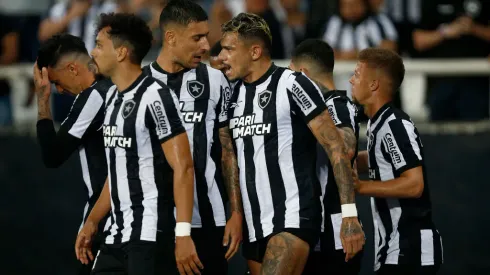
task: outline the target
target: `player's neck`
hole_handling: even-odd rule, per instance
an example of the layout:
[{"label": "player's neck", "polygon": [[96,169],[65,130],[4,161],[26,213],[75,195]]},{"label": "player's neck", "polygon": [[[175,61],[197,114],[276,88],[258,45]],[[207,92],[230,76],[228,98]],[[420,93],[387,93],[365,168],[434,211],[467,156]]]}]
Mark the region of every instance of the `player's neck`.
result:
[{"label": "player's neck", "polygon": [[365,110],[365,113],[370,119],[374,117],[379,110],[385,105],[390,102],[390,100],[386,98],[378,98],[371,104],[369,104],[364,106]]},{"label": "player's neck", "polygon": [[142,72],[141,65],[132,64],[128,64],[126,65],[122,65],[117,68],[114,72],[111,77],[112,82],[116,85],[118,91],[123,91],[133,84],[136,79],[140,76]]},{"label": "player's neck", "polygon": [[247,76],[243,78],[243,81],[247,83],[252,83],[258,80],[259,79],[268,71],[272,64],[272,60],[263,58],[256,61],[251,64],[250,69],[249,67],[250,72]]},{"label": "player's neck", "polygon": [[330,91],[332,90],[336,90],[335,84],[332,78],[330,77],[318,77],[313,79],[317,80],[315,81],[321,84],[322,86]]},{"label": "player's neck", "polygon": [[164,48],[162,48],[159,55],[156,60],[157,64],[165,71],[169,73],[175,73],[185,69],[182,65],[173,62],[173,55],[169,52],[171,51],[164,50]]},{"label": "player's neck", "polygon": [[82,72],[82,76],[81,87],[82,90],[80,92],[90,87],[94,83],[96,78],[95,77],[94,73],[88,70]]}]

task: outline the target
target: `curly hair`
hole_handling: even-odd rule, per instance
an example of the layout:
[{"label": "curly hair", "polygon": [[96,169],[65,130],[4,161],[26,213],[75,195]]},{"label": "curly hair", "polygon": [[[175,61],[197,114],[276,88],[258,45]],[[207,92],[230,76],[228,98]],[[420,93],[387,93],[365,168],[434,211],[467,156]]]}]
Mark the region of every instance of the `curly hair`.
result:
[{"label": "curly hair", "polygon": [[44,67],[55,67],[61,58],[69,54],[79,54],[84,55],[88,57],[88,53],[84,42],[81,38],[68,34],[64,33],[53,36],[44,42],[40,47],[38,51],[37,64],[38,68],[41,69]]},{"label": "curly hair", "polygon": [[133,14],[112,13],[106,14],[104,13],[100,15],[100,19],[97,25],[96,33],[99,33],[103,28],[107,27],[111,28],[107,32],[115,47],[119,47],[123,45],[130,48],[130,61],[135,64],[140,64],[152,46],[153,35],[150,29],[144,20]]},{"label": "curly hair", "polygon": [[272,37],[269,26],[263,18],[255,14],[247,13],[241,13],[229,21],[223,24],[221,29],[223,34],[230,33],[237,33],[240,38],[247,40],[253,40],[251,39],[259,40],[263,43],[265,48],[269,54],[272,48]]}]

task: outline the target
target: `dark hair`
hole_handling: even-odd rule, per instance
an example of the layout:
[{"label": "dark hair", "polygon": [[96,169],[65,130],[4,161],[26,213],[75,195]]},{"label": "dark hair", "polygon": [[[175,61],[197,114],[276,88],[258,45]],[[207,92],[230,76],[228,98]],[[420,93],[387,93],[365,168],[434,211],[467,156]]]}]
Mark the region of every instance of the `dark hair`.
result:
[{"label": "dark hair", "polygon": [[249,13],[241,13],[229,21],[222,25],[222,33],[224,34],[228,32],[237,33],[239,37],[240,37],[246,40],[253,39],[260,40],[269,55],[271,51],[272,47],[272,36],[268,25],[265,20],[261,17],[257,15]]},{"label": "dark hair", "polygon": [[363,50],[359,53],[358,60],[361,62],[366,63],[368,67],[381,70],[386,75],[391,79],[393,91],[396,91],[400,86],[403,81],[405,73],[405,69],[402,58],[395,52],[391,50],[384,49],[378,48],[368,48]]},{"label": "dark hair", "polygon": [[41,69],[44,67],[55,67],[59,61],[62,57],[68,54],[82,54],[88,56],[88,53],[84,42],[81,38],[68,34],[59,34],[53,36],[44,42],[40,47],[38,51],[37,64],[38,68]]},{"label": "dark hair", "polygon": [[96,34],[106,27],[110,27],[108,34],[115,46],[118,47],[124,44],[130,48],[130,59],[133,64],[140,64],[152,46],[153,35],[150,29],[144,20],[133,14],[112,13],[106,14],[100,14],[100,19],[97,27]]},{"label": "dark hair", "polygon": [[210,50],[210,56],[215,57],[219,55],[222,49],[222,47],[220,43],[222,41],[218,41],[218,42],[214,44],[212,48]]},{"label": "dark hair", "polygon": [[318,39],[307,39],[300,43],[294,50],[292,54],[292,58],[293,62],[298,61],[305,61],[310,62],[319,68],[323,72],[328,73],[332,73],[334,68],[334,53],[332,47],[326,42],[322,40]]},{"label": "dark hair", "polygon": [[163,31],[166,25],[170,23],[176,23],[180,25],[185,26],[193,22],[200,22],[208,20],[208,17],[204,9],[198,4],[193,1],[189,0],[171,0],[165,7],[162,11],[160,15],[159,23]]}]

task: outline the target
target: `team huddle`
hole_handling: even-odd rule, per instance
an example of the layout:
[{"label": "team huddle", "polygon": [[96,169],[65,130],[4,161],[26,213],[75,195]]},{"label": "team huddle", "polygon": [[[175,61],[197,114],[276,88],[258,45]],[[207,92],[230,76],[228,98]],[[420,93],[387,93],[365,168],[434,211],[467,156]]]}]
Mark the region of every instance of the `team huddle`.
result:
[{"label": "team huddle", "polygon": [[[360,51],[356,68],[351,80],[353,102],[347,96],[346,91],[336,90],[333,79],[334,55],[332,48],[322,40],[306,39],[295,49],[289,68],[277,67],[270,58],[272,39],[268,24],[258,15],[242,13],[223,25],[221,41],[211,49],[207,39],[209,31],[207,14],[199,5],[190,0],[169,1],[159,17],[164,41],[158,58],[142,69],[142,61],[150,49],[153,37],[149,28],[142,19],[130,14],[101,14],[97,26],[95,47],[89,55],[82,39],[66,34],[56,35],[42,45],[33,71],[38,101],[37,131],[45,166],[58,167],[78,148],[88,197],[75,247],[76,257],[83,264],[78,274],[228,274],[228,262],[241,246],[250,274],[356,274],[360,272],[365,236],[357,214],[355,194],[371,196],[374,228],[376,274],[436,274],[442,262],[442,240],[432,220],[429,190],[425,175],[422,143],[413,122],[407,115],[390,104],[393,94],[401,86],[405,71],[401,57],[390,51],[372,48]],[[61,92],[73,94],[76,98],[68,115],[56,133],[50,111],[51,82]],[[368,150],[358,152],[359,126],[357,104],[362,105],[368,118]],[[359,180],[357,172],[369,174],[369,181]],[[200,62],[209,53],[211,66]]]}]

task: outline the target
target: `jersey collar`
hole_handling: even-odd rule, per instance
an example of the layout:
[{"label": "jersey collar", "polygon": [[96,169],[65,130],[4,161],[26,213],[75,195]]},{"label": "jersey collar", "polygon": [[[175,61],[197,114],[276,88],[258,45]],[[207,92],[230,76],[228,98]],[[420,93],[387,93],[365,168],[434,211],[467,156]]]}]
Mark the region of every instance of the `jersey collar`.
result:
[{"label": "jersey collar", "polygon": [[142,72],[138,77],[129,87],[124,90],[119,92],[120,96],[121,95],[130,91],[134,89],[146,76],[147,75]]},{"label": "jersey collar", "polygon": [[246,83],[244,80],[243,82],[245,86],[257,86],[261,84],[266,81],[269,77],[270,76],[274,73],[277,68],[277,67],[273,62],[270,67],[266,72],[265,74],[255,81],[250,83]]},{"label": "jersey collar", "polygon": [[384,111],[391,107],[392,107],[392,106],[391,102],[389,102],[387,103],[380,108],[376,113],[370,120],[372,122],[373,122],[377,121],[379,117],[383,114]]},{"label": "jersey collar", "polygon": [[[329,100],[330,98],[336,94],[339,94],[343,96],[347,96],[347,91],[345,90],[328,90],[325,92],[323,92],[323,97],[324,95],[325,100]],[[323,88],[321,87],[320,87],[321,89]],[[325,87],[324,89],[326,89]]]},{"label": "jersey collar", "polygon": [[166,71],[155,61],[151,63],[151,67],[152,67],[157,71],[163,74],[171,76],[173,75],[177,75],[182,74],[190,70],[189,68],[184,68],[184,69],[177,72],[171,73]]}]

